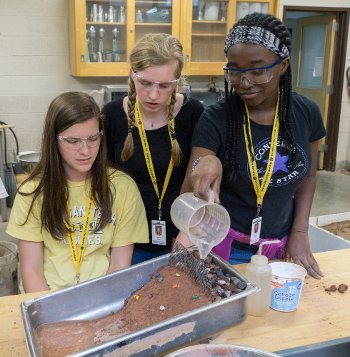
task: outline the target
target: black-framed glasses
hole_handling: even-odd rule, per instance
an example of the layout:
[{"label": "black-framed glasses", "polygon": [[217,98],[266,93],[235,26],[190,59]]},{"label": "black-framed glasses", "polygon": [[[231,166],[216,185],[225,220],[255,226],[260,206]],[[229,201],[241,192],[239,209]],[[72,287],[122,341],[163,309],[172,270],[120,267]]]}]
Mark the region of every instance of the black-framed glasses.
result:
[{"label": "black-framed glasses", "polygon": [[232,85],[236,85],[241,83],[243,77],[247,79],[250,84],[261,84],[270,82],[273,77],[273,73],[271,69],[282,62],[284,60],[279,58],[272,64],[267,66],[245,69],[241,69],[233,68],[225,66],[223,68],[226,81]]},{"label": "black-framed glasses", "polygon": [[133,78],[140,84],[142,88],[148,91],[150,91],[156,86],[160,92],[166,93],[173,90],[179,82],[179,78],[171,81],[162,82],[156,81],[151,81],[144,78],[132,69]]},{"label": "black-framed glasses", "polygon": [[83,138],[81,137],[70,137],[58,135],[57,138],[60,141],[68,148],[71,149],[76,150],[80,149],[83,145],[84,141],[86,143],[87,147],[92,148],[97,146],[100,144],[103,133],[102,129],[100,132],[91,136]]}]

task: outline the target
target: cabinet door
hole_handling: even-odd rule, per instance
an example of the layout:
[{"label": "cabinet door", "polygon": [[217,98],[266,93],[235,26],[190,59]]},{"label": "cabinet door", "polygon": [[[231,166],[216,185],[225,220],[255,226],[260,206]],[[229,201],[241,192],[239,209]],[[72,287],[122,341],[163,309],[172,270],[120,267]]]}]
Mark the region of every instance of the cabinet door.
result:
[{"label": "cabinet door", "polygon": [[182,11],[182,18],[185,22],[181,27],[181,31],[180,35],[183,42],[186,62],[185,71],[186,75],[219,75],[223,74],[222,68],[225,62],[225,56],[223,51],[225,38],[230,26],[234,23],[233,14],[232,15],[233,8],[230,0],[215,1],[203,0],[190,0],[183,3]]},{"label": "cabinet door", "polygon": [[130,9],[128,3],[124,0],[111,1],[105,0],[70,0],[69,5],[69,24],[70,56],[71,74],[77,76],[115,76],[124,75],[128,72],[127,57],[128,40],[127,35]]},{"label": "cabinet door", "polygon": [[180,29],[180,37],[183,42],[186,61],[185,74],[190,75],[223,75],[223,67],[226,62],[224,51],[224,44],[226,36],[230,29],[237,20],[247,14],[252,12],[275,13],[274,4],[276,0],[269,0],[255,1],[249,0],[245,1],[227,0],[189,0],[182,3],[181,14],[182,21]]},{"label": "cabinet door", "polygon": [[79,0],[69,0],[69,19],[70,53],[71,74],[75,76],[127,76],[129,72],[128,55],[136,40],[146,33],[153,32],[164,32],[179,37],[180,4],[180,0]]}]

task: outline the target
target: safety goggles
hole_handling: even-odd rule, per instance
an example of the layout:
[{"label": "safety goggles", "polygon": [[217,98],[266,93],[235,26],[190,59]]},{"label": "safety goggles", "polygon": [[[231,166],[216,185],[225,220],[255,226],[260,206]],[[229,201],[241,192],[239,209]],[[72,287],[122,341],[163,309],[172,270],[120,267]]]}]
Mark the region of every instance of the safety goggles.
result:
[{"label": "safety goggles", "polygon": [[272,68],[279,64],[284,60],[279,59],[270,65],[262,67],[251,68],[247,69],[241,69],[233,68],[225,66],[223,68],[226,81],[232,85],[236,85],[240,84],[243,78],[246,78],[250,84],[262,84],[270,82],[273,76]]},{"label": "safety goggles", "polygon": [[100,132],[94,135],[87,137],[84,138],[80,137],[70,137],[58,135],[57,138],[60,141],[68,148],[71,149],[76,150],[80,149],[83,145],[84,141],[86,143],[87,147],[92,148],[97,146],[100,144],[103,133],[102,129]]},{"label": "safety goggles", "polygon": [[173,81],[162,82],[156,81],[152,81],[145,79],[132,69],[132,71],[133,79],[139,83],[142,88],[148,91],[151,91],[154,87],[158,87],[159,92],[166,93],[167,93],[173,90],[177,85],[179,81],[179,79],[171,80]]}]

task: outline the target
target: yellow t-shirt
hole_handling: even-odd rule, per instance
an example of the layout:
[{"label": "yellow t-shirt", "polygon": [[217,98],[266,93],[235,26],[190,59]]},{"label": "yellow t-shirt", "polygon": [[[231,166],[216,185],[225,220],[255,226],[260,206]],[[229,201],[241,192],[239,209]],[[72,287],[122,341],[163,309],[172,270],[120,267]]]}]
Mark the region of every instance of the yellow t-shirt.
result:
[{"label": "yellow t-shirt", "polygon": [[[134,243],[147,243],[149,239],[148,234],[148,227],[143,202],[137,187],[133,179],[119,171],[111,173],[112,192],[115,196],[113,201],[111,222],[106,225],[101,231],[93,232],[97,224],[100,212],[98,208],[93,205],[87,244],[81,265],[80,278],[81,282],[104,275],[108,270],[110,258],[110,248],[125,246]],[[41,229],[40,213],[41,209],[41,199],[36,200],[35,204],[26,224],[22,225],[26,217],[33,197],[17,194],[14,202],[6,232],[13,237],[23,240],[37,242],[43,242],[44,248],[44,273],[50,289],[61,289],[75,284],[75,270],[72,259],[69,242],[67,238],[60,240],[53,239],[49,232],[45,229]],[[86,209],[87,197],[91,182],[82,182],[69,182],[69,210],[76,240],[80,239]],[[21,188],[21,192],[32,192],[38,182],[31,181]]]}]

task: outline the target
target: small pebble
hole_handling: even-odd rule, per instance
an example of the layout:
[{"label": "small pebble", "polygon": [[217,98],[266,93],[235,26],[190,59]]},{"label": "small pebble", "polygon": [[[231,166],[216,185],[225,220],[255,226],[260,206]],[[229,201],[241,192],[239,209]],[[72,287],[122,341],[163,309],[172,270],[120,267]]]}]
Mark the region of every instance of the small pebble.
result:
[{"label": "small pebble", "polygon": [[165,310],[165,306],[161,305],[160,307],[160,311],[164,311]]},{"label": "small pebble", "polygon": [[338,287],[338,291],[341,293],[345,293],[347,291],[348,287],[346,284],[340,284]]},{"label": "small pebble", "polygon": [[220,285],[225,285],[226,283],[226,281],[224,280],[219,280],[216,282]]},{"label": "small pebble", "polygon": [[217,292],[219,296],[224,297],[226,296],[224,289],[222,289],[219,285],[216,289]]}]

